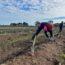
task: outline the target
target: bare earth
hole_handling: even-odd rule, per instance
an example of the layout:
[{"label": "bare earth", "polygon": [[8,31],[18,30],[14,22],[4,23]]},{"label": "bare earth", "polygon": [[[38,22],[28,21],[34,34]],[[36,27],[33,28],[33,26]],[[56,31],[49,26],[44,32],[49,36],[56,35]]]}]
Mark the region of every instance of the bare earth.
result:
[{"label": "bare earth", "polygon": [[[58,65],[58,62],[61,61],[58,56],[62,53],[65,53],[64,51],[65,49],[65,36],[65,32],[63,32],[64,34],[61,35],[63,36],[59,37],[61,38],[55,37],[55,41],[54,42],[48,41],[47,41],[43,38],[40,37],[38,40],[40,42],[37,42],[35,48],[36,46],[35,55],[33,56],[31,56],[30,45],[31,47],[32,43],[30,40],[22,41],[17,41],[16,44],[12,44],[7,47],[6,49],[4,48],[5,49],[0,48],[0,64],[3,65]],[[4,37],[3,35],[1,38],[0,36],[0,41],[9,39],[11,37],[9,36],[10,37],[6,36]],[[62,65],[65,65],[64,61],[65,63],[65,58],[63,63],[62,61]]]}]

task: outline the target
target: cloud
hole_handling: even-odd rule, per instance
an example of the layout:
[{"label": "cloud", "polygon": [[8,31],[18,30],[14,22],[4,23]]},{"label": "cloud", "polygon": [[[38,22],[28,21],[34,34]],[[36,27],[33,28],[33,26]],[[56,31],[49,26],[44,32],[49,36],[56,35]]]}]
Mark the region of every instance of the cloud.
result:
[{"label": "cloud", "polygon": [[[18,20],[21,21],[21,20],[31,22],[29,21],[33,22],[37,20],[42,21],[45,19],[50,18],[51,19],[52,18],[56,19],[55,17],[61,17],[65,16],[65,0],[0,0],[0,10],[2,11],[0,11],[2,14],[1,13],[0,18],[1,20],[1,15],[3,15],[3,12],[7,14],[9,13],[9,15],[2,16],[3,20],[5,17],[7,20],[8,16],[12,18],[9,19],[12,19],[13,22],[14,20],[15,19],[18,21]],[[17,17],[15,18],[13,17]],[[58,19],[60,18],[57,18]]]}]

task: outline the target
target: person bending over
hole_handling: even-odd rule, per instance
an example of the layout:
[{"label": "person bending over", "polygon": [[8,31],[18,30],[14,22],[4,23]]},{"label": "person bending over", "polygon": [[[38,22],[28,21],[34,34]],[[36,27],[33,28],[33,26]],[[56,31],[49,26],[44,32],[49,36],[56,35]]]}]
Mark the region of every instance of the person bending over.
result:
[{"label": "person bending over", "polygon": [[[53,29],[53,24],[47,22],[43,22],[41,23],[40,24],[40,25],[36,31],[37,32],[33,35],[32,40],[34,40],[35,36],[37,36],[40,32],[43,28],[46,38],[47,37],[50,41],[53,36],[53,34],[52,27]],[[49,31],[50,35],[49,37],[48,33]]]}]

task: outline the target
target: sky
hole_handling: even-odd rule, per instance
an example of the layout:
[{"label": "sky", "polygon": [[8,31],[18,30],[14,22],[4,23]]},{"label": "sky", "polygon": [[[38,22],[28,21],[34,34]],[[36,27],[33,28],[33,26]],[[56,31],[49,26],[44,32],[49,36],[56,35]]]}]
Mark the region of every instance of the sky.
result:
[{"label": "sky", "polygon": [[65,0],[0,0],[0,24],[8,24],[13,23],[26,22],[30,24],[30,25],[34,25],[34,22],[38,21],[43,22],[50,21],[48,20],[53,20],[54,22],[58,22],[65,21]]}]

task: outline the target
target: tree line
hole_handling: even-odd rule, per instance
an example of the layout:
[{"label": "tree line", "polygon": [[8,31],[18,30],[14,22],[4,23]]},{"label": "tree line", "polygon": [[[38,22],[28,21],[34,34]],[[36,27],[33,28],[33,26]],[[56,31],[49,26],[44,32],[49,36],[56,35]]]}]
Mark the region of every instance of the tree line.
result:
[{"label": "tree line", "polygon": [[[22,22],[24,23],[10,23],[10,26],[24,26],[22,27],[31,26],[26,22]],[[39,26],[40,22],[38,21],[36,21],[35,24],[35,26]]]},{"label": "tree line", "polygon": [[[22,23],[10,23],[10,25],[0,25],[1,26],[5,26],[3,27],[8,26],[15,26],[18,27],[16,26],[20,27],[18,26],[23,27],[25,27],[32,26],[28,24],[30,23],[24,22]],[[36,20],[35,25],[37,28],[40,24],[40,22],[38,21],[37,22]],[[53,24],[56,26],[57,26],[60,24],[58,23]],[[64,25],[65,27],[65,22]],[[52,20],[51,22],[53,22]]]},{"label": "tree line", "polygon": [[26,22],[22,22],[24,23],[11,23],[10,26],[28,26],[30,25]]}]

